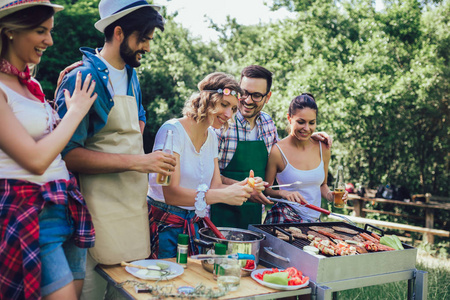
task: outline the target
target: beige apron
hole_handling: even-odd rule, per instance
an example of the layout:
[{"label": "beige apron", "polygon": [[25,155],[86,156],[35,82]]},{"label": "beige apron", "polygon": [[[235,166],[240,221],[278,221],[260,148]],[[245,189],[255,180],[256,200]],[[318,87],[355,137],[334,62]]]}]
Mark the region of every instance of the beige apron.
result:
[{"label": "beige apron", "polygon": [[[95,247],[88,250],[97,262],[104,264],[116,264],[121,262],[147,258],[150,254],[150,244],[148,211],[146,197],[148,186],[148,174],[131,171],[126,172],[92,175],[88,174],[79,174],[81,190],[93,219],[96,235]],[[109,114],[105,127],[92,137],[87,139],[85,147],[91,150],[109,153],[134,154],[144,154],[143,147],[143,138],[140,130],[137,105],[135,97],[119,95],[113,97],[115,103]]]}]

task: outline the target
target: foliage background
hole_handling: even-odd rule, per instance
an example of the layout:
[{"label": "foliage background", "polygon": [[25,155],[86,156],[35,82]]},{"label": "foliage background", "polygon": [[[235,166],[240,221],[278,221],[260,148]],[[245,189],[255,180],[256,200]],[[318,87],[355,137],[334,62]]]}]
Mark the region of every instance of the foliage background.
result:
[{"label": "foliage background", "polygon": [[[347,181],[375,188],[380,185],[393,184],[405,186],[413,193],[429,193],[446,197],[450,195],[449,167],[450,163],[449,125],[450,35],[450,1],[385,0],[385,10],[376,12],[372,0],[275,0],[273,10],[283,6],[298,13],[296,18],[273,23],[244,26],[230,18],[225,26],[219,26],[211,19],[211,26],[217,30],[220,38],[218,43],[205,43],[193,37],[189,31],[162,10],[167,21],[164,33],[157,33],[150,53],[146,54],[142,65],[138,70],[148,118],[145,134],[146,152],[151,151],[153,139],[160,125],[167,119],[180,116],[184,102],[197,89],[196,84],[207,74],[216,71],[224,71],[239,77],[241,69],[250,64],[259,64],[274,72],[273,95],[265,110],[273,116],[281,136],[285,136],[287,107],[294,96],[307,91],[315,94],[319,108],[318,130],[328,132],[334,139],[330,179],[340,161],[346,168]],[[44,56],[38,76],[47,95],[53,95],[57,76],[64,67],[81,58],[78,48],[84,46],[96,47],[103,45],[103,36],[92,26],[98,19],[97,0],[55,0],[66,8],[55,16],[54,45]],[[449,230],[450,224],[445,221],[436,226]],[[449,217],[442,213],[445,220]]]}]

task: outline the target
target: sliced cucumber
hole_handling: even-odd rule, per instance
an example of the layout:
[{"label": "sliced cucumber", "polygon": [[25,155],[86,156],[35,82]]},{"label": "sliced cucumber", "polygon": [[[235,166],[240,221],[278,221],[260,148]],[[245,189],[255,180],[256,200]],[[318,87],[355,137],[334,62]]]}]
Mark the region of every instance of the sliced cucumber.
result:
[{"label": "sliced cucumber", "polygon": [[158,262],[155,264],[159,267],[160,267],[161,270],[165,270],[169,268],[169,264],[164,263],[160,262]]}]

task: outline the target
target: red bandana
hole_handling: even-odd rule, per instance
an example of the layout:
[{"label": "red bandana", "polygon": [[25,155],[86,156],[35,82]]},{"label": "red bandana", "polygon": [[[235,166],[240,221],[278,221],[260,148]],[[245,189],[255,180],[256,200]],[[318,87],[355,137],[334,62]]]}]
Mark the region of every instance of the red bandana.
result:
[{"label": "red bandana", "polygon": [[8,74],[18,76],[19,82],[27,86],[28,90],[43,103],[45,102],[45,96],[41,89],[40,85],[35,81],[31,77],[28,65],[23,72],[18,70],[17,68],[6,60],[2,59],[0,62],[0,72]]}]

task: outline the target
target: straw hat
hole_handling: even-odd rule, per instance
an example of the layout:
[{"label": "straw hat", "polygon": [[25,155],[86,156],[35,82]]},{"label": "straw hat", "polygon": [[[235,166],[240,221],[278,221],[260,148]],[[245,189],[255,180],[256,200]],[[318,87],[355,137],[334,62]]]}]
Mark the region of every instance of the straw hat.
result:
[{"label": "straw hat", "polygon": [[2,18],[10,14],[23,9],[35,6],[48,6],[53,7],[53,8],[55,12],[60,11],[64,9],[64,7],[60,5],[53,4],[48,0],[14,0],[16,1],[8,0],[0,0],[0,18]]},{"label": "straw hat", "polygon": [[106,27],[111,24],[117,20],[138,9],[147,6],[152,7],[159,12],[160,6],[148,4],[146,0],[101,0],[99,4],[99,11],[101,19],[95,23],[95,28],[101,32],[103,32]]}]

